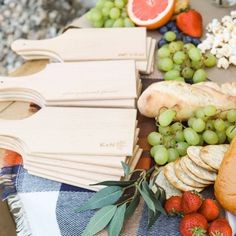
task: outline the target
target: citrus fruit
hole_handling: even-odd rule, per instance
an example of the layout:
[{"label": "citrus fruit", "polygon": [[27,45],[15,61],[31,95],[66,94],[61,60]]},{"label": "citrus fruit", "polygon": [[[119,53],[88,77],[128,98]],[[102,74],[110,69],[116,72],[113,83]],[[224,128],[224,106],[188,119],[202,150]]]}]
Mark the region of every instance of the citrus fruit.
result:
[{"label": "citrus fruit", "polygon": [[175,7],[175,0],[129,0],[127,6],[128,14],[130,18],[136,25],[145,27],[149,29],[155,29],[160,27],[164,25],[169,21],[173,14]]}]

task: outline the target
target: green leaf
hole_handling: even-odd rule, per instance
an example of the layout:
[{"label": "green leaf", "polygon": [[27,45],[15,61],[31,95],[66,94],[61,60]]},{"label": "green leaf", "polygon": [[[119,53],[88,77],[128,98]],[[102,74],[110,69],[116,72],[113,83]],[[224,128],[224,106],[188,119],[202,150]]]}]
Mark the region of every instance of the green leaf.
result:
[{"label": "green leaf", "polygon": [[122,161],[121,164],[122,162],[122,168],[123,166],[124,173],[126,177],[129,176],[130,172],[130,168],[126,163]]},{"label": "green leaf", "polygon": [[109,222],[108,231],[108,235],[111,236],[119,236],[120,233],[122,229],[125,217],[126,205],[126,203],[118,207],[110,223]]},{"label": "green leaf", "polygon": [[94,184],[91,184],[91,186],[101,185],[108,186],[116,186],[125,187],[135,183],[136,181],[137,180],[133,180],[129,181],[106,181]]},{"label": "green leaf", "polygon": [[154,186],[159,173],[158,171],[154,177],[150,179],[149,186],[149,188],[152,188]]},{"label": "green leaf", "polygon": [[125,217],[125,219],[127,219],[132,216],[135,210],[138,206],[140,201],[140,196],[141,195],[138,194],[134,195],[133,199],[128,206],[126,210]]},{"label": "green leaf", "polygon": [[122,196],[123,192],[122,188],[118,186],[113,186],[111,187],[107,187],[94,194],[89,200],[79,207],[80,208],[75,211],[79,212],[84,211],[91,209],[94,209],[101,208],[105,206],[110,205],[114,203]]},{"label": "green leaf", "polygon": [[94,216],[90,219],[90,221],[81,236],[92,236],[99,232],[106,227],[111,220],[115,213],[117,208],[118,207],[114,205],[110,205],[105,207],[104,207],[97,211]]},{"label": "green leaf", "polygon": [[166,200],[166,194],[164,189],[160,187],[159,186],[160,191],[160,195],[159,200],[162,205],[164,205],[164,204]]},{"label": "green leaf", "polygon": [[158,212],[154,213],[153,211],[148,208],[148,228],[149,230],[156,221],[161,214],[162,213]]},{"label": "green leaf", "polygon": [[156,211],[154,202],[152,200],[149,196],[149,194],[147,194],[145,190],[142,190],[138,185],[137,187],[144,200],[148,207],[149,208],[154,212]]}]

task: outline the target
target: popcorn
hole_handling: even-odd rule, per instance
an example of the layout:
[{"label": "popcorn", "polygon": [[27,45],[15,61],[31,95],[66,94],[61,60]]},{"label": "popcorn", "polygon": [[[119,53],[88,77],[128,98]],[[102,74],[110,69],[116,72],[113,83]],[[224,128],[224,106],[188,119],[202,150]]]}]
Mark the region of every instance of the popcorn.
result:
[{"label": "popcorn", "polygon": [[229,66],[229,61],[224,57],[223,57],[219,59],[217,63],[217,67],[220,68],[222,68],[227,69]]},{"label": "popcorn", "polygon": [[227,16],[222,17],[221,21],[214,19],[207,25],[206,29],[208,33],[206,33],[206,38],[202,43],[198,45],[198,48],[204,53],[208,51],[214,55],[218,58],[218,60],[217,67],[226,69],[228,68],[230,64],[236,65],[236,11],[231,11],[230,15],[225,15]]}]

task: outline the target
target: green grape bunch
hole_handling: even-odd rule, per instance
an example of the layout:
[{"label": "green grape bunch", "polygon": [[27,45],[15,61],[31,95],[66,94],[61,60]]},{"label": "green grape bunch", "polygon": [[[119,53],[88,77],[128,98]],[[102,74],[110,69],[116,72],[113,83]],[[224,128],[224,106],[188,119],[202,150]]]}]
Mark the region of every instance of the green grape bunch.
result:
[{"label": "green grape bunch", "polygon": [[89,11],[87,12],[86,16],[88,20],[92,25],[93,27],[100,28],[124,27],[135,27],[134,23],[132,22],[127,13],[126,4],[127,6],[127,0],[96,0],[96,6]]},{"label": "green grape bunch", "polygon": [[213,145],[230,143],[235,136],[236,138],[236,109],[232,109],[225,111],[220,111],[213,105],[209,105],[207,106],[198,108],[195,112],[194,116],[183,122],[175,121],[176,115],[176,111],[172,109],[162,109],[158,117],[155,118],[156,122],[157,130],[150,133],[147,138],[148,143],[152,146],[150,150],[150,154],[158,165],[165,165],[166,163],[175,161],[176,159],[186,155],[188,146],[194,146]]}]

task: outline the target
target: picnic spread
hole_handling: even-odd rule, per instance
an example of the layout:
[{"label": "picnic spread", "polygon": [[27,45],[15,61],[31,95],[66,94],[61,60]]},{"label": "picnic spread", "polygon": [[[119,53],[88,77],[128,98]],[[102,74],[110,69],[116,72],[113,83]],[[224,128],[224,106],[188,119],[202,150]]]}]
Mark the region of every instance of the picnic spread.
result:
[{"label": "picnic spread", "polygon": [[236,206],[234,173],[236,136],[236,87],[234,78],[236,65],[236,8],[220,8],[206,1],[168,0],[164,1],[116,0],[97,0],[94,8],[65,28],[63,33],[54,38],[38,40],[18,39],[12,43],[12,50],[27,61],[24,65],[7,77],[0,77],[0,138],[1,158],[0,184],[3,189],[3,199],[7,201],[16,223],[17,236],[32,236],[121,235],[211,235],[236,235]]}]

